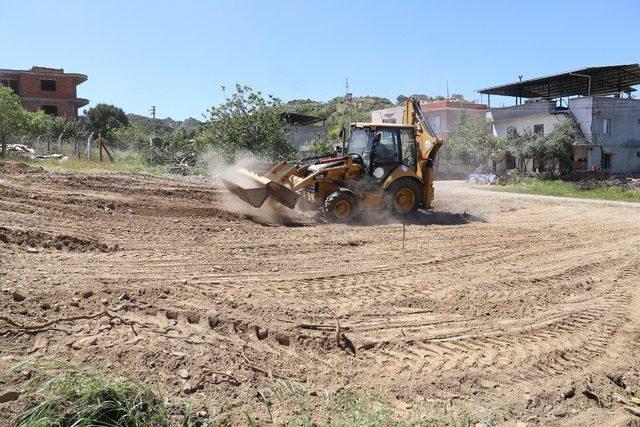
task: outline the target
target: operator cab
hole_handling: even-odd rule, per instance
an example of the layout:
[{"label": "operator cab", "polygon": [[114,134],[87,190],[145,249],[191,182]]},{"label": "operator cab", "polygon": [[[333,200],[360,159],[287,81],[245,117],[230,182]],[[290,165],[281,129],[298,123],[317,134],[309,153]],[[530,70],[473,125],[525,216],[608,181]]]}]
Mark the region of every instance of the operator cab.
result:
[{"label": "operator cab", "polygon": [[346,153],[354,157],[355,161],[363,164],[365,175],[375,182],[382,182],[397,166],[404,166],[416,172],[417,158],[415,134],[413,126],[383,124],[385,125],[357,123],[351,126],[351,133],[346,146]]}]

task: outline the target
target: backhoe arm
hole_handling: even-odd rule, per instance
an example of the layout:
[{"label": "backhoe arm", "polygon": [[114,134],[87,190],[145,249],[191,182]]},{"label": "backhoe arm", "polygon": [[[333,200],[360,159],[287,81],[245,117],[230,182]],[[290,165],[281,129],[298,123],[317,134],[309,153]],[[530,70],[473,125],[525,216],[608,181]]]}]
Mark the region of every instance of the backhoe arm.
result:
[{"label": "backhoe arm", "polygon": [[417,172],[423,179],[423,199],[425,207],[429,208],[433,199],[433,185],[435,157],[438,150],[442,143],[422,112],[418,100],[410,97],[406,102],[403,123],[415,126],[417,149],[420,159]]}]

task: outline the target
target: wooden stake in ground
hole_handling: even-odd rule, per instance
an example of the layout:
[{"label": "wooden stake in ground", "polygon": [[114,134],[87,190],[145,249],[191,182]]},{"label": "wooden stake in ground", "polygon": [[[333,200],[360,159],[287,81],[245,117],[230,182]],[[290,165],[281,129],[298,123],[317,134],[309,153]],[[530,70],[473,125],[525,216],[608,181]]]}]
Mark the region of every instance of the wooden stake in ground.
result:
[{"label": "wooden stake in ground", "polygon": [[403,221],[402,236],[402,248],[404,251],[405,247],[405,231],[406,225],[405,221]]}]

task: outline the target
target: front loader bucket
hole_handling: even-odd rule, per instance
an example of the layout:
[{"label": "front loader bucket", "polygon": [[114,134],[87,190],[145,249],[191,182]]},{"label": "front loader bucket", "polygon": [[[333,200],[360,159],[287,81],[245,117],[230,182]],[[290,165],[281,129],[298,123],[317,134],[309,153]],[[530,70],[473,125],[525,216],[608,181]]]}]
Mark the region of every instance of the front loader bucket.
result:
[{"label": "front loader bucket", "polygon": [[265,200],[270,197],[275,200],[291,209],[295,207],[299,194],[282,184],[242,168],[238,170],[236,175],[221,177],[221,179],[229,191],[250,205],[257,208],[261,207]]}]

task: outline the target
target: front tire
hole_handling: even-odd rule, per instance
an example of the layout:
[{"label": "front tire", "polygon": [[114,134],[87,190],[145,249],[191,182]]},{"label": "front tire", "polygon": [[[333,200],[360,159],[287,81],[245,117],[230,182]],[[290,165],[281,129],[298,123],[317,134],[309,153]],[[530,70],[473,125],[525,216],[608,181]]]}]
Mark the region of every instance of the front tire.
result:
[{"label": "front tire", "polygon": [[386,200],[386,205],[390,208],[393,213],[401,216],[406,215],[418,209],[422,202],[422,194],[419,183],[411,179],[400,179],[391,185],[387,191]]},{"label": "front tire", "polygon": [[356,205],[354,196],[349,192],[340,190],[332,193],[326,198],[323,207],[323,213],[326,219],[332,222],[343,223],[350,221],[356,216]]}]

